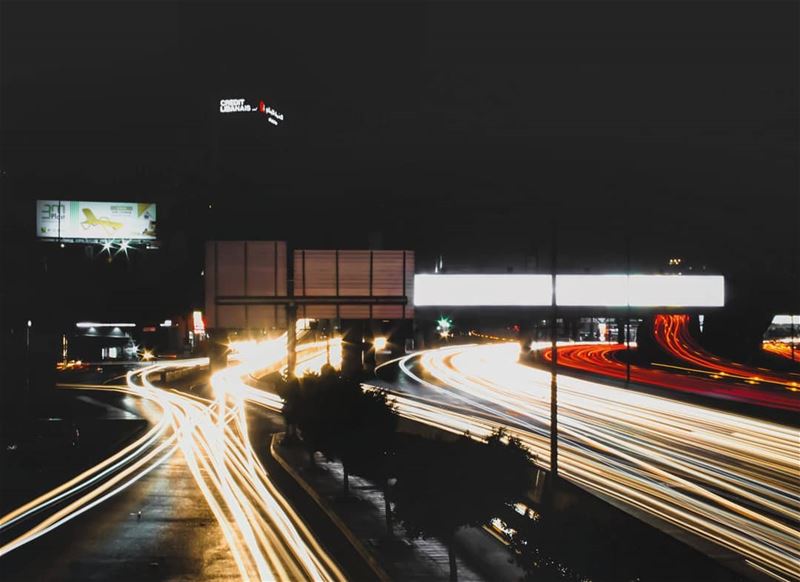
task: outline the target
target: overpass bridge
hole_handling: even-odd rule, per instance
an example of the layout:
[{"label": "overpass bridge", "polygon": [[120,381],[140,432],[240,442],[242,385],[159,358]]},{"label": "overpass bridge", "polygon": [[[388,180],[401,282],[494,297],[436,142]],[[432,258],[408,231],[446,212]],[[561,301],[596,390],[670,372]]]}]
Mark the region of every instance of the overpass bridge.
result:
[{"label": "overpass bridge", "polygon": [[507,314],[527,320],[541,318],[555,322],[558,318],[609,317],[626,321],[663,312],[707,313],[725,306],[725,278],[716,275],[566,274],[441,274],[415,273],[414,252],[409,250],[333,250],[293,249],[290,254],[286,241],[209,241],[206,245],[205,278],[205,323],[212,337],[223,338],[232,333],[256,335],[273,331],[289,330],[289,368],[294,369],[297,318],[318,320],[320,333],[342,333],[345,341],[345,366],[355,368],[376,356],[369,346],[376,335],[390,336],[389,347],[400,354],[415,336],[415,320],[435,320],[444,309],[451,314],[497,317]]}]

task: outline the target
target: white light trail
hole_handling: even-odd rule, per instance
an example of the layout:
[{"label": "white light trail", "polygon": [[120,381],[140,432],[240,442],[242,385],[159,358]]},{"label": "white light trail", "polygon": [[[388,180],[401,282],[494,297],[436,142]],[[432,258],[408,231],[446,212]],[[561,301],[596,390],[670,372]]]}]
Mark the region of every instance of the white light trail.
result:
[{"label": "white light trail", "polygon": [[[796,428],[579,379],[559,375],[560,474],[579,485],[654,516],[742,555],[747,562],[776,577],[796,577],[800,560],[800,484],[798,474],[800,432]],[[517,363],[518,344],[454,347],[421,353],[421,365],[437,383],[423,382],[425,397],[397,392],[395,398],[401,415],[453,432],[467,431],[484,438],[495,426],[504,425],[530,447],[543,467],[549,466],[549,373]],[[419,381],[410,369],[407,358],[400,361],[401,369]]]},{"label": "white light trail", "polygon": [[[210,378],[215,400],[207,400],[191,394],[159,388],[151,383],[150,377],[177,366],[197,365],[197,361],[160,363],[127,373],[127,386],[73,385],[69,387],[114,390],[152,400],[162,408],[163,414],[157,425],[134,443],[91,469],[0,519],[0,531],[45,513],[51,507],[56,510],[0,548],[1,556],[31,541],[74,518],[119,492],[154,469],[174,452],[180,450],[199,488],[221,528],[242,578],[246,580],[285,580],[344,581],[344,575],[272,482],[250,444],[245,413],[245,397],[249,394],[263,405],[279,409],[281,399],[250,387],[245,382],[255,371],[279,368],[286,358],[285,335],[278,339],[262,342],[240,342],[232,345],[234,365],[216,373]],[[325,343],[298,346],[305,359],[325,360]]]}]

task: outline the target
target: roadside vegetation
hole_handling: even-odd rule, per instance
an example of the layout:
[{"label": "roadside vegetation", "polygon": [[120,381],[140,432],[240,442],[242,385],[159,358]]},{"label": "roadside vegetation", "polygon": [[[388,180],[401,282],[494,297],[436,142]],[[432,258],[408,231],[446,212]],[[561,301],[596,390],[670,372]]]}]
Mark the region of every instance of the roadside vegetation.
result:
[{"label": "roadside vegetation", "polygon": [[524,498],[532,483],[533,457],[519,441],[499,429],[484,442],[465,434],[450,440],[432,439],[409,435],[397,436],[398,418],[393,401],[383,389],[363,388],[360,379],[341,376],[331,367],[319,373],[279,381],[277,391],[284,401],[283,415],[287,428],[287,439],[305,449],[313,465],[316,452],[340,462],[343,468],[342,496],[349,497],[349,475],[358,475],[382,486],[386,512],[387,535],[394,535],[394,522],[399,522],[408,537],[435,537],[448,547],[451,580],[457,580],[457,564],[453,542],[456,532],[464,526],[481,526],[490,522],[505,508]]}]

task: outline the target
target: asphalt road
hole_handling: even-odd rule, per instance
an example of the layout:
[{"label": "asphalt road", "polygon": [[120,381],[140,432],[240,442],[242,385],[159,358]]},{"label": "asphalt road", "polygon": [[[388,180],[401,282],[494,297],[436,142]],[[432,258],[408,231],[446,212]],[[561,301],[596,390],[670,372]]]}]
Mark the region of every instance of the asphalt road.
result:
[{"label": "asphalt road", "polygon": [[[790,516],[796,506],[796,485],[791,444],[797,433],[793,428],[587,381],[560,376],[559,395],[561,474],[569,480],[697,548],[748,577],[761,578],[765,570],[787,575],[799,550]],[[548,467],[549,413],[549,374],[516,363],[516,345],[499,345],[426,352],[399,365],[414,377],[398,381],[396,365],[381,369],[385,387],[394,393],[401,415],[446,430],[482,435],[500,423],[536,453],[540,464]]]},{"label": "asphalt road", "polygon": [[42,580],[76,581],[105,580],[128,582],[179,580],[226,580],[238,578],[238,570],[218,525],[179,452],[167,461],[122,492],[71,521],[0,559],[0,570],[4,582]]},{"label": "asphalt road", "polygon": [[[45,534],[9,551],[0,560],[3,581],[52,580],[113,580],[117,581],[164,580],[228,580],[241,578],[241,567],[220,524],[220,516],[213,512],[197,480],[215,479],[209,468],[188,462],[187,449],[197,459],[199,454],[212,454],[186,445],[175,447],[168,430],[150,448],[157,448],[160,443],[169,444],[173,454],[123,491]],[[269,473],[262,478],[272,480],[293,507],[286,510],[299,522],[307,523],[312,535],[328,552],[350,580],[374,580],[374,573],[315,502],[270,457],[267,444],[272,433],[283,428],[278,418],[262,411],[250,410],[251,427],[243,429]],[[195,400],[187,395],[153,387],[143,392],[148,395],[152,390],[161,399],[161,414],[151,398],[126,397],[102,401],[96,408],[109,417],[138,415],[155,425],[167,409],[181,436],[183,426],[206,429],[203,399]],[[33,514],[14,528],[24,529],[35,524],[40,514]],[[183,388],[198,395],[208,390],[195,390],[197,380],[186,379]],[[54,508],[39,504],[47,513],[57,510],[69,500],[59,502]],[[259,502],[264,503],[276,498],[265,493],[257,495]],[[272,552],[278,551],[277,542],[265,541]],[[84,389],[74,392],[75,399],[85,399]],[[238,444],[229,436],[224,443],[233,447]],[[223,509],[225,524],[231,519],[230,513]],[[282,514],[276,513],[266,515],[279,521]],[[211,438],[217,435],[212,429],[205,437]],[[273,526],[283,528],[282,522],[275,521]],[[220,467],[213,466],[214,472],[219,473]],[[71,515],[76,511],[65,508]]]}]

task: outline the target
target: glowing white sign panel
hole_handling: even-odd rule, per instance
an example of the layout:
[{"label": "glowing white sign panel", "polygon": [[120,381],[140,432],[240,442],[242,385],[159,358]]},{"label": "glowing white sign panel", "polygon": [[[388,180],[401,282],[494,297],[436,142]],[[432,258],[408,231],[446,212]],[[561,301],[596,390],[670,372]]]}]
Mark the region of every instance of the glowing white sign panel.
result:
[{"label": "glowing white sign panel", "polygon": [[[724,278],[720,276],[633,275],[559,275],[556,279],[556,299],[559,306],[646,307],[719,307],[724,305]],[[551,304],[551,277],[547,275],[452,275],[429,274],[415,276],[415,306],[547,306]]]},{"label": "glowing white sign panel", "polygon": [[205,332],[205,324],[202,316],[202,312],[198,310],[194,310],[192,314],[193,324],[194,333],[201,334]]},{"label": "glowing white sign panel", "polygon": [[557,304],[563,306],[583,306],[588,305],[627,306],[627,277],[623,275],[558,275],[556,282],[556,288]]},{"label": "glowing white sign panel", "polygon": [[793,325],[800,326],[800,315],[775,315],[772,321],[772,325]]},{"label": "glowing white sign panel", "polygon": [[629,279],[629,290],[630,305],[640,307],[719,307],[724,306],[724,276],[709,276],[631,275]]},{"label": "glowing white sign panel", "polygon": [[715,307],[724,305],[724,277],[718,276],[630,275],[558,275],[556,286],[557,304],[563,306],[594,306],[621,307],[629,305],[635,307]]},{"label": "glowing white sign panel", "polygon": [[85,241],[106,241],[110,239],[141,240],[156,240],[156,205],[152,203],[130,202],[98,202],[55,200],[37,200],[37,234],[38,238]]},{"label": "glowing white sign panel", "polygon": [[83,329],[87,328],[108,327],[120,327],[118,328],[127,327],[135,327],[135,323],[110,323],[88,322],[76,322],[76,327]]},{"label": "glowing white sign panel", "polygon": [[551,301],[551,277],[547,275],[499,275],[421,274],[415,276],[414,302],[416,306],[531,306],[548,305]]}]

